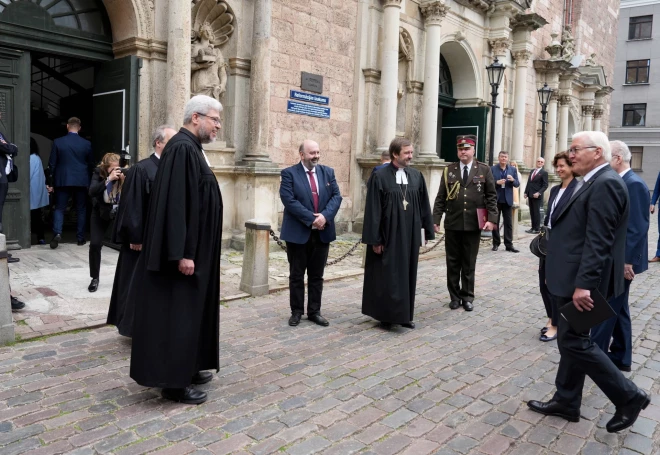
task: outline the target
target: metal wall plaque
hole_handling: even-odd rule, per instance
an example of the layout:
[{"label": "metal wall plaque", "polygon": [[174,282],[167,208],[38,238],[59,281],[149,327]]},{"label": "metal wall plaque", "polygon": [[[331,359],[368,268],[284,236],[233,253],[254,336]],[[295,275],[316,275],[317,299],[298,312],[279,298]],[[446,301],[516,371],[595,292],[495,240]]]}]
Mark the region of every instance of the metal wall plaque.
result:
[{"label": "metal wall plaque", "polygon": [[323,76],[305,72],[301,72],[301,87],[303,90],[310,91],[316,93],[323,93]]},{"label": "metal wall plaque", "polygon": [[312,104],[302,103],[295,101],[289,100],[287,103],[287,112],[295,114],[304,115],[320,118],[329,119],[331,109],[327,107],[320,106]]},{"label": "metal wall plaque", "polygon": [[301,92],[296,90],[290,90],[290,98],[292,99],[306,102],[310,102],[318,104],[327,105],[329,104],[329,97]]}]

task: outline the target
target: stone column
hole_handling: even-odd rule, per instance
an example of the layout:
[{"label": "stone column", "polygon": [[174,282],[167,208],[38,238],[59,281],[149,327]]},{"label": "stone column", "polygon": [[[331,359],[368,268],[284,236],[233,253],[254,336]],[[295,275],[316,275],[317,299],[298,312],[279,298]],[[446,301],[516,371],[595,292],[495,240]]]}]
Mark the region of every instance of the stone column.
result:
[{"label": "stone column", "polygon": [[426,37],[423,100],[421,134],[421,147],[420,156],[437,157],[437,141],[438,107],[440,59],[441,35],[441,23],[450,8],[440,1],[434,1],[420,6],[423,15],[425,19]]},{"label": "stone column", "polygon": [[555,92],[552,95],[548,107],[548,111],[546,135],[545,164],[545,167],[548,172],[552,172],[552,162],[557,150],[556,144],[557,132],[558,96],[555,88]]},{"label": "stone column", "polygon": [[380,96],[379,117],[377,144],[379,150],[388,149],[390,142],[395,138],[396,129],[398,70],[399,36],[399,20],[402,0],[384,0],[384,5],[382,39]]},{"label": "stone column", "polygon": [[593,127],[594,131],[602,131],[601,122],[604,111],[603,109],[594,109],[593,116]]},{"label": "stone column", "polygon": [[249,110],[248,117],[248,142],[246,154],[243,159],[244,164],[252,165],[271,166],[272,162],[269,155],[268,143],[270,126],[270,109],[271,89],[270,85],[271,61],[270,47],[271,41],[272,0],[255,0],[254,5],[253,31],[251,61]]},{"label": "stone column", "polygon": [[569,113],[571,101],[571,97],[567,95],[561,95],[560,98],[560,105],[561,103],[560,111],[559,128],[558,143],[557,141],[559,151],[562,151],[566,149],[568,145],[568,135]]},{"label": "stone column", "polygon": [[182,124],[185,105],[190,98],[191,62],[191,3],[183,1],[168,2],[168,28],[167,61],[167,123],[179,128]]},{"label": "stone column", "polygon": [[583,131],[593,131],[593,121],[594,105],[582,105],[583,125]]},{"label": "stone column", "polygon": [[[496,103],[498,108],[494,110],[495,120],[494,145],[494,163],[497,162],[497,157],[502,148],[503,126],[505,95],[505,87],[501,84],[498,89],[498,95]],[[511,42],[509,38],[497,38],[489,40],[489,42],[493,53],[504,66],[507,67],[507,63],[506,63],[508,51],[511,46]],[[493,113],[493,109],[490,110],[491,116]]]},{"label": "stone column", "polygon": [[512,136],[512,159],[523,165],[525,118],[527,78],[528,70],[527,66],[532,52],[525,50],[516,52],[513,55],[516,66],[516,72],[514,90],[514,106]]}]

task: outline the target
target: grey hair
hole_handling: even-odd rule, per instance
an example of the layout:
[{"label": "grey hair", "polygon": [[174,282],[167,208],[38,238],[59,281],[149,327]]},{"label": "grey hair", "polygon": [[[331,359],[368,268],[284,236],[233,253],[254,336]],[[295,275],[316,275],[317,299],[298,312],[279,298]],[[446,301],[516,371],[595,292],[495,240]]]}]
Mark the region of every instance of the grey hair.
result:
[{"label": "grey hair", "polygon": [[611,152],[610,143],[608,138],[603,132],[597,131],[582,131],[574,134],[572,137],[573,140],[580,139],[584,139],[589,142],[591,146],[598,147],[602,149],[602,156],[604,160],[608,162],[611,161]]},{"label": "grey hair", "polygon": [[612,153],[619,152],[622,159],[624,163],[630,163],[632,158],[632,154],[628,146],[624,142],[617,140],[610,142],[610,145]]},{"label": "grey hair", "polygon": [[190,124],[192,121],[192,117],[194,113],[205,115],[211,110],[215,110],[221,112],[223,108],[220,102],[213,98],[205,95],[196,95],[189,100],[186,104],[184,112],[184,117],[183,124]]},{"label": "grey hair", "polygon": [[165,135],[165,130],[167,129],[171,129],[176,131],[176,128],[168,124],[164,124],[157,127],[154,131],[152,135],[152,147],[156,148],[156,143],[164,141]]}]

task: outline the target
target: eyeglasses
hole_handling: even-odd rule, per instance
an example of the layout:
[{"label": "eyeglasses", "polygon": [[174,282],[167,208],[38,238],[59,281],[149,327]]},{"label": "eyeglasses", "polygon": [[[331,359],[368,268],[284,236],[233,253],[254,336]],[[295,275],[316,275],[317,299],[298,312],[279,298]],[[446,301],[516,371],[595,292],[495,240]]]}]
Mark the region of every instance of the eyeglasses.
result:
[{"label": "eyeglasses", "polygon": [[569,154],[575,154],[581,150],[586,149],[600,148],[597,146],[585,146],[583,147],[572,147],[568,149]]},{"label": "eyeglasses", "polygon": [[215,125],[220,125],[220,119],[217,117],[212,117],[201,113],[197,113],[198,115],[209,118],[211,120],[212,120]]}]

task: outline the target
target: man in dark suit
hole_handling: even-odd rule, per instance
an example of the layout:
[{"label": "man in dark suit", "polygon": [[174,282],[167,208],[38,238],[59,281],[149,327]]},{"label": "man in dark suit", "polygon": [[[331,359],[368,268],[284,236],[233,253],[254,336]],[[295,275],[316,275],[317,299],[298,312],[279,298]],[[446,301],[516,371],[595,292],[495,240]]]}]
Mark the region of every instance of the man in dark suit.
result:
[{"label": "man in dark suit", "polygon": [[[559,309],[566,304],[572,304],[581,312],[593,309],[592,291],[597,290],[606,297],[616,297],[624,292],[624,273],[626,235],[629,212],[628,192],[622,180],[607,162],[611,159],[610,143],[603,132],[588,131],[575,134],[569,152],[573,171],[583,177],[570,200],[553,220],[548,242],[546,261],[546,281],[553,300]],[[541,414],[558,416],[573,422],[579,421],[582,391],[587,374],[616,407],[615,415],[606,425],[607,432],[618,432],[633,425],[639,414],[650,402],[649,397],[621,373],[607,355],[590,339],[589,332],[577,333],[564,318],[559,317],[558,344],[560,360],[555,382],[557,391],[549,402],[529,401],[527,406]]]},{"label": "man in dark suit", "polygon": [[290,275],[289,279],[291,315],[289,322],[289,326],[297,326],[304,311],[304,275],[307,270],[308,282],[308,297],[307,314],[310,321],[322,326],[328,326],[329,322],[320,313],[324,270],[328,255],[329,243],[336,238],[334,219],[339,209],[342,199],[333,169],[319,164],[320,152],[318,143],[306,139],[299,148],[301,162],[281,171],[280,195],[284,210],[280,237],[287,242],[287,256],[290,267]]},{"label": "man in dark suit", "polygon": [[541,219],[540,210],[543,204],[543,194],[548,187],[548,174],[543,167],[545,163],[544,158],[539,157],[536,162],[536,169],[531,172],[525,189],[524,196],[527,200],[529,205],[532,228],[526,231],[528,233],[536,234],[540,232],[540,223]]},{"label": "man in dark suit", "polygon": [[[651,200],[650,207],[650,213],[653,214],[655,213],[655,207],[660,197],[660,173],[659,173],[655,184],[654,189]],[[648,261],[652,263],[660,262],[660,238],[659,236],[657,243],[656,251],[653,258]],[[658,219],[660,224],[660,210],[658,213]]]},{"label": "man in dark suit", "polygon": [[624,276],[625,289],[622,294],[611,299],[609,303],[617,316],[607,320],[591,329],[591,340],[602,349],[621,371],[631,371],[632,357],[632,331],[629,304],[629,292],[631,283],[637,274],[642,273],[648,269],[648,234],[650,213],[647,208],[650,204],[649,189],[643,180],[631,170],[630,163],[632,155],[626,144],[620,141],[610,142],[612,153],[610,165],[622,178],[627,188],[630,202],[630,208],[626,238]]},{"label": "man in dark suit", "polygon": [[84,232],[86,216],[87,193],[90,182],[90,177],[94,167],[91,143],[79,136],[78,132],[81,128],[81,120],[73,116],[67,123],[67,135],[54,140],[49,160],[49,166],[52,172],[55,190],[55,210],[53,216],[53,238],[50,243],[50,247],[54,249],[58,247],[61,237],[65,208],[70,198],[74,197],[76,202],[77,222],[77,244],[82,245],[86,244]]},{"label": "man in dark suit", "polygon": [[372,171],[372,175],[377,171],[389,165],[391,160],[389,153],[389,149],[384,151],[383,151],[381,155],[381,164],[375,167]]},{"label": "man in dark suit", "polygon": [[513,221],[512,217],[513,195],[513,188],[519,188],[518,174],[516,168],[508,164],[509,157],[507,151],[501,151],[498,157],[499,165],[494,165],[491,169],[496,186],[497,196],[498,221],[493,232],[493,242],[492,250],[497,251],[501,242],[499,230],[499,221],[501,216],[503,217],[504,229],[504,242],[506,250],[513,253],[520,252],[513,245]]}]

